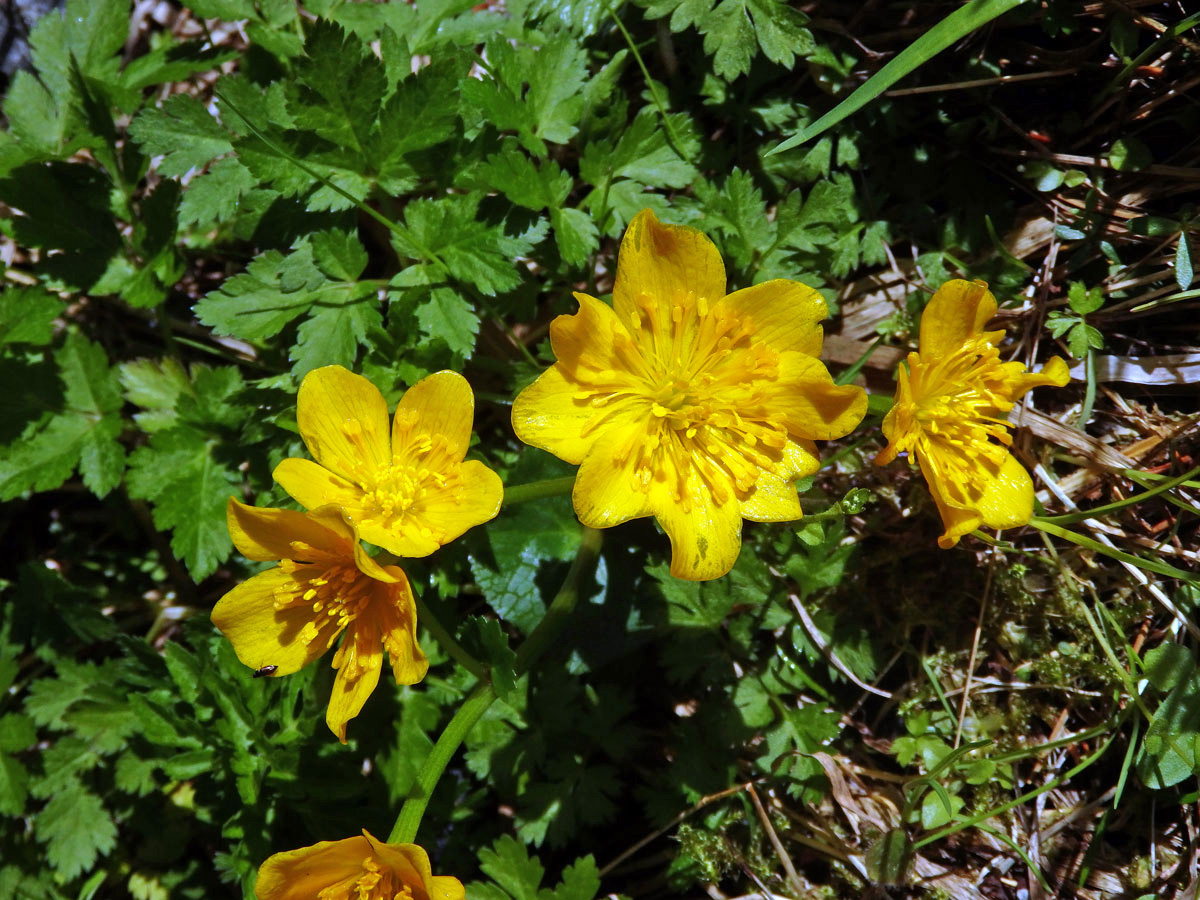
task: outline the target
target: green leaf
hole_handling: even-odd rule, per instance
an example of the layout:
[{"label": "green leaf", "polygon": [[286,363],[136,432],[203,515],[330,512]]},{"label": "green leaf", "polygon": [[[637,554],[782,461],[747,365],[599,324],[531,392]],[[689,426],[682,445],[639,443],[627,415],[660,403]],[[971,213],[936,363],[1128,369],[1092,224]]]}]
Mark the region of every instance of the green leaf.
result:
[{"label": "green leaf", "polygon": [[431,339],[440,340],[455,354],[465,359],[471,357],[479,329],[480,321],[471,304],[454,289],[447,287],[435,287],[430,291],[429,296],[417,309],[417,317],[422,333]]},{"label": "green leaf", "polygon": [[54,321],[65,309],[64,302],[39,287],[15,287],[9,286],[0,295],[0,346],[21,343],[42,346],[51,342],[54,334]]},{"label": "green leaf", "polygon": [[[226,280],[220,289],[207,295],[194,306],[199,320],[221,334],[255,341],[276,334],[289,322],[308,311],[331,284],[314,262],[312,243],[302,242],[293,253],[286,255],[272,249],[255,258],[248,266],[246,272]],[[345,287],[341,286],[334,289],[344,291]]]},{"label": "green leaf", "polygon": [[1138,138],[1128,136],[1115,140],[1108,156],[1109,161],[1113,168],[1119,171],[1136,171],[1144,169],[1153,163],[1153,157],[1147,145]]},{"label": "green leaf", "polygon": [[898,81],[936,55],[972,32],[1025,1],[1021,0],[969,0],[904,49],[859,87],[848,97],[803,130],[770,150],[768,155],[777,154],[799,145],[819,135],[872,101]]},{"label": "green leaf", "polygon": [[350,284],[341,291],[325,291],[310,311],[310,315],[298,330],[296,343],[288,353],[293,362],[292,373],[299,379],[316,367],[335,364],[351,368],[356,360],[359,345],[364,342],[368,331],[382,326],[382,317],[376,297],[377,290],[369,284],[356,285]]},{"label": "green leaf", "polygon": [[470,620],[473,627],[473,636],[482,650],[481,659],[489,666],[492,683],[500,700],[511,705],[514,701],[516,689],[516,677],[515,673],[516,657],[498,620],[476,617]]},{"label": "green leaf", "polygon": [[239,202],[243,196],[255,187],[257,181],[253,174],[236,158],[229,157],[216,161],[207,172],[190,179],[184,192],[179,210],[180,224],[195,225],[224,222],[229,220],[238,212]]},{"label": "green leaf", "polygon": [[298,82],[288,81],[289,97],[288,104],[298,128],[309,130],[339,147],[351,148],[361,155],[367,148],[385,90],[385,76],[382,62],[352,33],[347,33],[337,24],[319,19],[308,33],[304,46],[304,57],[295,65]]},{"label": "green leaf", "polygon": [[1185,683],[1192,678],[1198,667],[1192,652],[1182,645],[1166,642],[1146,652],[1143,661],[1143,666],[1146,676],[1154,687],[1160,691],[1166,693]]},{"label": "green leaf", "polygon": [[1082,282],[1071,282],[1068,289],[1068,303],[1071,309],[1080,316],[1085,316],[1098,310],[1104,303],[1103,289],[1096,287],[1088,290]]},{"label": "green leaf", "polygon": [[46,845],[47,858],[58,875],[65,880],[69,880],[92,868],[99,856],[106,855],[116,846],[117,829],[99,797],[87,791],[76,782],[71,787],[56,794],[34,819],[37,838]]},{"label": "green leaf", "polygon": [[228,133],[195,96],[184,93],[169,96],[159,108],[147,108],[141,111],[129,126],[129,133],[143,148],[148,155],[164,156],[158,165],[158,171],[165,176],[181,176],[193,169],[201,168],[216,158],[232,151],[233,147]]},{"label": "green leaf", "polygon": [[142,359],[121,363],[118,367],[118,375],[126,400],[144,410],[133,417],[144,432],[151,433],[170,427],[176,420],[175,405],[181,394],[190,388],[190,381],[182,366],[177,360],[168,357],[161,360]]},{"label": "green leaf", "polygon": [[577,859],[574,864],[564,868],[560,884],[552,891],[544,889],[539,892],[539,900],[593,900],[599,891],[601,883],[599,872],[592,855]]},{"label": "green leaf", "polygon": [[24,813],[28,792],[29,773],[20,762],[8,754],[0,753],[0,815],[13,816],[20,816]]},{"label": "green leaf", "polygon": [[579,209],[563,208],[551,208],[550,213],[550,221],[553,228],[557,246],[562,259],[570,265],[582,266],[599,245],[599,234],[596,224],[588,214]]},{"label": "green leaf", "polygon": [[1176,282],[1181,291],[1187,291],[1194,279],[1194,273],[1186,230],[1180,232],[1174,264]]},{"label": "green leaf", "polygon": [[524,846],[509,835],[503,835],[489,848],[482,849],[479,853],[480,869],[498,884],[515,900],[538,900],[538,890],[545,870],[537,858],[531,858]]}]

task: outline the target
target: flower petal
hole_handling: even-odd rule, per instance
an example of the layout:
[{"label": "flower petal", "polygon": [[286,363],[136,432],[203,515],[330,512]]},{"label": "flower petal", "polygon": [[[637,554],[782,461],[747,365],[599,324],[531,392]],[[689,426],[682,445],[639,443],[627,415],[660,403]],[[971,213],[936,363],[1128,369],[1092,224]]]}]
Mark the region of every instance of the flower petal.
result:
[{"label": "flower petal", "polygon": [[726,297],[724,302],[752,333],[754,342],[764,342],[777,352],[796,351],[815,357],[820,356],[823,340],[823,330],[819,323],[829,315],[825,299],[814,289],[796,281],[776,279],[734,292]]},{"label": "flower petal", "polygon": [[714,243],[703,233],[691,227],[661,224],[649,208],[637,214],[629,224],[621,243],[613,295],[613,309],[628,327],[636,320],[639,295],[645,293],[668,310],[676,297],[690,292],[713,303],[725,295],[727,283],[723,261]]},{"label": "flower petal", "polygon": [[290,496],[307,509],[314,510],[324,506],[334,505],[352,514],[352,521],[360,521],[363,515],[362,504],[364,493],[360,487],[312,461],[295,457],[285,459],[278,464],[273,472],[273,478]]},{"label": "flower petal", "polygon": [[764,472],[759,478],[750,494],[741,504],[741,514],[743,518],[759,522],[793,521],[802,517],[801,506],[795,483],[798,479],[814,473],[821,467],[814,443],[806,441],[790,441],[775,473]]},{"label": "flower petal", "polygon": [[362,861],[371,855],[371,845],[361,835],[337,841],[323,841],[311,846],[272,855],[260,867],[254,890],[259,900],[310,900],[332,885],[358,877],[362,872]]},{"label": "flower petal", "polygon": [[[470,444],[474,410],[474,394],[467,380],[458,373],[446,370],[424,377],[405,392],[396,410],[411,410],[418,415],[417,431],[446,437],[455,460],[462,460]],[[395,452],[399,452],[399,444],[403,437],[401,433],[401,419],[398,414],[393,425],[392,439]]]},{"label": "flower petal", "polygon": [[297,416],[300,433],[307,447],[318,463],[343,477],[359,483],[368,483],[380,468],[389,464],[391,455],[387,404],[381,393],[368,379],[335,365],[315,369],[305,376],[298,393]]},{"label": "flower petal", "polygon": [[728,573],[739,555],[742,520],[739,502],[732,498],[720,506],[716,503],[710,490],[693,468],[688,477],[686,487],[690,504],[681,504],[664,488],[655,491],[654,514],[670,539],[672,547],[671,575],[683,579],[697,581],[715,579]]},{"label": "flower petal", "polygon": [[327,708],[326,724],[342,743],[346,743],[346,730],[348,722],[360,712],[378,682],[383,660],[383,649],[375,606],[384,599],[378,596],[372,598],[371,605],[347,627],[342,643],[331,664],[338,669]]},{"label": "flower petal", "polygon": [[428,669],[428,659],[421,649],[416,635],[416,608],[410,585],[402,570],[394,566],[388,566],[385,571],[397,579],[397,585],[390,590],[387,602],[380,604],[378,622],[384,648],[388,653],[394,676],[398,684],[415,684],[424,677]]},{"label": "flower petal", "polygon": [[[294,592],[305,588],[289,573],[275,567],[252,577],[228,592],[217,602],[211,614],[212,622],[230,641],[240,661],[255,670],[270,666],[277,667],[272,674],[276,677],[293,673],[322,655],[337,630],[336,620],[326,616],[317,616],[308,605],[277,610],[274,605],[277,591]],[[310,623],[314,623],[322,630],[310,640],[301,639],[301,634]]]},{"label": "flower petal", "polygon": [[941,285],[922,312],[919,336],[919,349],[922,357],[929,359],[952,353],[969,341],[988,336],[983,331],[984,325],[996,315],[997,305],[994,295],[988,290],[985,282],[954,279]]},{"label": "flower petal", "polygon": [[918,455],[918,463],[942,520],[945,531],[938,539],[939,546],[945,550],[954,546],[962,536],[978,528],[982,523],[982,517],[977,510],[965,507],[948,496],[943,484],[930,461],[923,455]]},{"label": "flower petal", "polygon": [[342,520],[339,514],[335,520],[291,510],[255,507],[244,504],[231,497],[227,505],[227,527],[234,544],[243,555],[252,560],[302,559],[312,562],[310,558],[297,555],[296,543],[306,544],[332,557],[348,557],[352,551],[353,532]]},{"label": "flower petal", "polygon": [[846,435],[860,423],[866,411],[867,403],[866,393],[862,388],[852,385],[836,386],[823,363],[811,356],[799,353],[783,353],[779,359],[779,374],[773,392],[771,408],[778,421],[786,426],[793,435],[810,440],[828,440]]},{"label": "flower petal", "polygon": [[988,480],[977,508],[985,525],[998,529],[1010,528],[1028,524],[1032,516],[1034,493],[1032,481],[1027,471],[1013,455],[1007,454],[999,470]]},{"label": "flower petal", "polygon": [[426,528],[432,533],[436,548],[460,536],[471,528],[490,520],[498,514],[503,497],[503,484],[496,473],[480,461],[468,460],[461,464],[460,475],[462,481],[460,487],[429,491],[410,511],[414,530]]},{"label": "flower petal", "polygon": [[430,529],[424,528],[410,516],[400,523],[388,526],[382,525],[379,519],[356,522],[357,532],[361,539],[377,546],[397,556],[408,558],[419,558],[427,556],[436,551],[441,546]]},{"label": "flower petal", "polygon": [[646,441],[643,424],[623,422],[606,427],[579,467],[572,493],[573,504],[577,516],[584,525],[595,528],[610,527],[651,514],[650,494],[638,487],[636,469],[638,456],[637,447]]},{"label": "flower petal", "polygon": [[597,435],[594,431],[585,437],[583,432],[588,422],[597,414],[597,410],[585,399],[575,399],[580,386],[566,377],[560,365],[555,365],[545,371],[516,397],[512,410],[512,424],[517,437],[524,443],[550,452],[568,463],[579,464],[596,440]]}]

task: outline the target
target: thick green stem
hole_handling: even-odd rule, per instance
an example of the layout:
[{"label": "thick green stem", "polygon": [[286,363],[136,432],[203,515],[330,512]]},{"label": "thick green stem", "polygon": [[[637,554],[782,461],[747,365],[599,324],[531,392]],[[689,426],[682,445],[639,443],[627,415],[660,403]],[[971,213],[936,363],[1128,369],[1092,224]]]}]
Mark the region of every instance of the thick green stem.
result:
[{"label": "thick green stem", "polygon": [[515,504],[567,494],[571,491],[575,482],[575,475],[559,478],[547,479],[530,483],[506,487],[504,492],[503,503],[505,507]]},{"label": "thick green stem", "polygon": [[[441,735],[419,772],[414,790],[404,803],[389,837],[390,843],[411,843],[415,838],[423,815],[434,790],[446,767],[470,731],[497,697],[491,681],[482,681],[462,704]],[[526,672],[556,640],[578,601],[584,581],[591,573],[598,557],[601,543],[601,532],[585,527],[576,557],[559,592],[552,601],[543,619],[522,645],[517,654],[515,669],[517,676]]]}]

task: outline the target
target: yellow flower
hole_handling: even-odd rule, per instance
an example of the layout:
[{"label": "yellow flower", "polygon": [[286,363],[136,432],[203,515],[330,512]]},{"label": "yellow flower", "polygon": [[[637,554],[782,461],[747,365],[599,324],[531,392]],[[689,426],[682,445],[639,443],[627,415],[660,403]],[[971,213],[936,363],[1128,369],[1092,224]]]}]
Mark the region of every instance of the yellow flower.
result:
[{"label": "yellow flower", "polygon": [[1063,386],[1070,380],[1066,364],[1057,357],[1050,359],[1040,373],[1029,373],[1021,362],[1001,363],[997,346],[1005,332],[982,330],[997,311],[996,300],[982,281],[951,280],[941,287],[927,304],[920,323],[919,351],[908,354],[907,365],[898,368],[898,386],[894,404],[881,425],[889,444],[874,460],[882,466],[906,450],[916,457],[943,520],[945,532],[937,541],[942,548],[953,547],[961,536],[983,525],[1001,529],[1027,524],[1032,516],[1034,491],[1030,476],[1007,448],[1011,445],[1010,424],[1004,419],[1019,398],[1034,387],[1048,384]]},{"label": "yellow flower", "polygon": [[231,642],[240,661],[261,673],[275,677],[294,673],[326,652],[342,632],[346,634],[331,663],[338,670],[327,712],[327,725],[345,744],[347,722],[359,713],[378,681],[386,648],[397,683],[412,684],[424,677],[429,663],[417,643],[415,603],[405,572],[395,566],[381,566],[365,553],[354,532],[336,509],[329,506],[311,513],[247,506],[231,498],[227,508],[227,526],[236,547],[252,560],[280,560],[278,565],[245,581],[223,596],[213,609],[212,620]]},{"label": "yellow flower", "polygon": [[474,526],[492,519],[498,511],[504,490],[497,474],[478,461],[463,461],[470,442],[474,404],[472,389],[461,375],[447,370],[428,376],[409,389],[400,400],[389,432],[386,400],[368,380],[340,366],[326,366],[306,374],[298,393],[297,414],[300,433],[316,462],[289,457],[276,467],[273,478],[299,503],[310,510],[329,505],[338,506],[361,538],[398,556],[425,557]]},{"label": "yellow flower", "polygon": [[462,883],[453,876],[433,876],[426,852],[419,845],[382,843],[364,829],[362,835],[338,841],[324,841],[308,847],[276,854],[267,859],[259,869],[255,892],[259,900],[463,900],[465,895]]},{"label": "yellow flower", "polygon": [[611,306],[578,292],[579,313],[556,318],[549,331],[557,362],[516,398],[512,415],[518,438],[580,466],[573,491],[574,508],[583,524],[599,529],[653,514],[672,540],[671,574],[695,581],[727,574],[739,554],[742,519],[786,522],[802,515],[794,482],[820,467],[814,440],[844,436],[862,419],[867,401],[861,388],[835,386],[819,359],[826,306],[817,291],[797,282],[777,279],[727,295],[725,270],[717,247],[697,229],[660,224],[649,209],[634,217],[622,241]]}]

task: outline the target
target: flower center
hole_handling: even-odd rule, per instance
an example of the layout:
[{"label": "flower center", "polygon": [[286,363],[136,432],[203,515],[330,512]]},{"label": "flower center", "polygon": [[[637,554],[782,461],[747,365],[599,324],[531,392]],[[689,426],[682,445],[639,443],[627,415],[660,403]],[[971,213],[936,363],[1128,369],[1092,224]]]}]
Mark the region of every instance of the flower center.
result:
[{"label": "flower center", "polygon": [[282,571],[292,576],[289,583],[274,589],[274,608],[279,611],[310,605],[314,617],[305,625],[297,637],[307,645],[323,634],[329,647],[340,632],[360,615],[370,602],[375,581],[358,570],[352,559],[347,562],[307,562],[298,560],[319,558],[326,555],[301,542],[292,542],[292,548],[298,559],[282,559],[278,565]]},{"label": "flower center", "polygon": [[[363,522],[378,522],[382,527],[391,528],[419,516],[426,501],[436,493],[440,502],[460,502],[465,494],[461,473],[461,465],[444,434],[432,435],[418,428],[419,416],[414,410],[397,410],[392,437],[392,455],[389,463],[362,477],[359,482],[364,491],[363,508]],[[444,535],[436,534],[422,515],[421,528],[440,543]]]},{"label": "flower center", "polygon": [[717,503],[722,504],[735,495],[746,496],[763,472],[774,472],[789,438],[787,428],[771,415],[772,396],[779,373],[779,357],[769,346],[753,340],[752,330],[722,302],[712,303],[691,293],[679,294],[668,304],[645,292],[637,296],[630,335],[618,331],[613,336],[614,368],[605,368],[582,361],[575,374],[582,388],[575,396],[599,409],[582,432],[586,434],[602,424],[630,401],[646,407],[645,431],[633,437],[616,462],[627,463],[632,453],[636,487],[648,492],[654,483],[667,482],[676,500],[687,509],[691,504],[689,481],[694,473],[707,485]]},{"label": "flower center", "polygon": [[363,860],[360,873],[338,883],[322,889],[317,896],[318,900],[412,900],[413,896],[411,886],[399,884],[395,872],[388,868],[381,867],[374,857],[368,857]]}]

